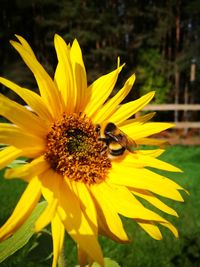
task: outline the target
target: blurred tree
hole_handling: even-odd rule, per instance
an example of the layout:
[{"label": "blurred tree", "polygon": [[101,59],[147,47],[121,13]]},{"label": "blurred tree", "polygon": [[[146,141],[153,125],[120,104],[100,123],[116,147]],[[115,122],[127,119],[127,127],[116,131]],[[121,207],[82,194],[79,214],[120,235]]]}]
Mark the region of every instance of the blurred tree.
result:
[{"label": "blurred tree", "polygon": [[[122,62],[126,62],[125,75],[120,79],[119,86],[131,73],[136,72],[137,78],[134,95],[130,94],[128,98],[133,98],[139,94],[153,89],[157,91],[157,96],[154,100],[158,103],[167,102],[182,102],[186,101],[193,102],[197,99],[200,78],[197,72],[199,61],[200,46],[199,37],[199,13],[200,9],[199,0],[188,1],[184,0],[125,0],[104,0],[100,1],[78,0],[71,1],[67,0],[56,1],[52,0],[31,0],[27,1],[21,0],[0,1],[0,45],[1,75],[11,78],[23,85],[34,88],[35,84],[29,71],[25,72],[21,61],[8,45],[8,40],[13,38],[15,33],[22,35],[30,42],[37,56],[49,73],[53,74],[56,64],[56,57],[53,46],[53,36],[57,32],[68,42],[72,42],[74,38],[78,39],[83,51],[84,57],[89,75],[88,80],[90,84],[98,76],[110,71],[116,66],[117,56],[120,56]],[[190,73],[192,63],[195,70],[195,79],[191,81]]]},{"label": "blurred tree", "polygon": [[168,79],[166,74],[169,73],[169,68],[170,62],[163,58],[161,54],[159,53],[158,49],[154,49],[153,48],[149,49],[141,49],[139,54],[140,58],[140,63],[137,68],[139,81],[142,81],[140,90],[141,94],[144,94],[152,90],[156,91],[155,99],[154,100],[157,104],[166,102],[167,100],[168,94],[170,90],[172,87],[171,81]]}]

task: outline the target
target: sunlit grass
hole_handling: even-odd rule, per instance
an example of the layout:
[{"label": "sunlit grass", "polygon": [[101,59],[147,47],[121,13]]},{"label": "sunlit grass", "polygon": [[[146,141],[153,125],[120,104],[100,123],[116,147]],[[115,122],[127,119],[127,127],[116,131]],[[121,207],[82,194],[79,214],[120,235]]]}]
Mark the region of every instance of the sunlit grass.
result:
[{"label": "sunlit grass", "polygon": [[[199,162],[200,156],[200,146],[182,147],[184,146],[174,146],[168,148],[166,152],[162,157],[165,161],[172,163],[184,170],[184,173],[177,174],[173,173],[165,173],[166,176],[171,177],[189,191],[190,196],[183,192],[185,203],[176,203],[169,200],[165,200],[166,203],[174,207],[178,212],[180,219],[173,218],[173,221],[179,230],[180,238],[176,240],[167,230],[163,229],[164,240],[160,241],[156,241],[151,238],[135,224],[133,220],[124,220],[124,223],[132,242],[127,245],[118,244],[105,238],[100,238],[104,252],[105,257],[109,257],[115,260],[123,267],[158,267],[173,267],[171,266],[182,267],[199,266],[200,258],[200,188],[199,184],[200,178],[200,166]],[[11,266],[41,267],[50,266],[50,261],[47,259],[51,249],[47,244],[47,240],[51,242],[51,240],[46,234],[38,239],[39,246],[32,250],[30,245],[26,246],[22,251],[17,253],[0,265],[7,267]],[[26,185],[20,180],[15,180],[7,181],[0,178],[1,185],[0,196],[0,202],[1,206],[0,219],[1,224],[7,219],[24,189]],[[71,267],[76,265],[76,250],[72,240],[66,239],[66,250],[67,266]],[[34,243],[36,236],[32,240],[32,244]],[[46,252],[41,253],[42,249]]]}]

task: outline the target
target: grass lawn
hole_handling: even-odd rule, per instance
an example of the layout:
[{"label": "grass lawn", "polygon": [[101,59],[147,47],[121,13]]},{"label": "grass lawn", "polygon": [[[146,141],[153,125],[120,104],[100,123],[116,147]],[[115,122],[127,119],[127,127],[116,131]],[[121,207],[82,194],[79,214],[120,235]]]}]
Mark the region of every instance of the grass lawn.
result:
[{"label": "grass lawn", "polygon": [[[165,218],[169,218],[179,229],[180,239],[175,239],[170,232],[165,229],[161,229],[164,237],[162,241],[156,241],[151,238],[131,220],[123,219],[125,227],[132,241],[129,245],[124,245],[118,244],[105,238],[100,238],[105,257],[109,257],[117,261],[122,267],[170,267],[174,266],[179,267],[200,266],[200,188],[199,184],[200,174],[200,146],[193,146],[189,147],[179,146],[169,147],[161,158],[168,162],[172,163],[184,170],[184,174],[165,173],[168,177],[172,178],[179,183],[190,192],[190,196],[183,192],[183,195],[185,199],[185,203],[176,203],[167,199],[165,202],[175,208],[180,217],[179,219],[165,215]],[[21,250],[2,263],[0,265],[4,267],[13,267],[17,266],[24,267],[40,267],[51,266],[51,259],[43,260],[48,254],[51,249],[48,244],[49,238],[47,234],[37,240],[39,245],[29,253],[31,245],[27,245]],[[0,196],[1,211],[0,214],[0,223],[2,224],[11,212],[24,189],[25,185],[22,181],[16,180],[6,181],[2,178],[0,178],[1,185]],[[66,250],[67,266],[72,267],[76,265],[76,249],[71,239],[67,238],[66,243]]]}]

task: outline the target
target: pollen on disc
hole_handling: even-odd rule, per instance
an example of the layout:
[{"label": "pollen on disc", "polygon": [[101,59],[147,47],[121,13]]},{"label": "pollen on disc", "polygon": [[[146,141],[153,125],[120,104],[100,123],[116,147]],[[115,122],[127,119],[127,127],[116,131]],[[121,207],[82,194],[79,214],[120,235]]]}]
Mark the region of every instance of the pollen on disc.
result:
[{"label": "pollen on disc", "polygon": [[111,162],[104,144],[98,140],[99,138],[96,128],[92,123],[90,119],[85,116],[81,116],[75,113],[70,115],[63,114],[62,118],[55,122],[54,123],[46,137],[47,143],[45,158],[48,162],[53,170],[71,180],[82,182],[89,184],[100,183],[107,178],[109,169],[111,168]]}]

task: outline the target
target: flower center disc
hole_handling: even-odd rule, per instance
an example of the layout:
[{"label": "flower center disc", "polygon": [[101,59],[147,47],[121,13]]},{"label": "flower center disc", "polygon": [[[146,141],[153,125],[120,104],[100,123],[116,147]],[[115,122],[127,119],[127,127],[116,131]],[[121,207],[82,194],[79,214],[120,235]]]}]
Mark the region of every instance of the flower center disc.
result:
[{"label": "flower center disc", "polygon": [[87,116],[82,117],[75,113],[67,116],[65,113],[62,118],[54,123],[50,131],[47,136],[47,149],[45,154],[45,158],[56,172],[72,180],[83,182],[89,184],[100,183],[106,179],[108,171],[111,167],[111,163],[108,157],[107,151],[104,144],[98,140],[99,136],[95,129],[95,127]]}]

